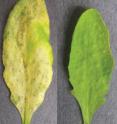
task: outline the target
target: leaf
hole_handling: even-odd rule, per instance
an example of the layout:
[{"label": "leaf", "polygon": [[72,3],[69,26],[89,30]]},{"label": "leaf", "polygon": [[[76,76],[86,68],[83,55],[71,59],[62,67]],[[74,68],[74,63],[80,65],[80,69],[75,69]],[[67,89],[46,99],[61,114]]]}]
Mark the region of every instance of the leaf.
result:
[{"label": "leaf", "polygon": [[45,94],[51,82],[52,78],[52,71],[53,57],[52,50],[51,46],[49,42],[49,37],[50,33],[49,28],[49,20],[44,0],[19,0],[18,2],[10,14],[5,30],[4,34],[3,53],[3,63],[5,67],[4,74],[4,78],[7,84],[7,85],[11,92],[11,99],[14,104],[15,104],[21,115],[22,119],[22,124],[30,124],[31,118],[33,113],[42,103],[44,99]]},{"label": "leaf", "polygon": [[96,111],[105,101],[105,96],[107,95],[109,88],[109,80],[110,80],[113,67],[113,61],[112,54],[110,48],[109,34],[108,29],[103,20],[100,14],[97,10],[93,9],[88,9],[87,11],[83,13],[78,22],[75,28],[72,41],[70,57],[69,66],[68,68],[69,70],[70,81],[73,87],[72,93],[75,97],[79,103],[81,108],[84,122],[84,124],[91,124],[91,121],[93,116]]}]

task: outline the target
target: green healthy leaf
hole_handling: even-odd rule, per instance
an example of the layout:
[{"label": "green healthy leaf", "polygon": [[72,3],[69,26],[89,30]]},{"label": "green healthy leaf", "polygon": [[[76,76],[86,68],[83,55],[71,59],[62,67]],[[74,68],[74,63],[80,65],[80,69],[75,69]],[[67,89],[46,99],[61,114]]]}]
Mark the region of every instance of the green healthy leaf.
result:
[{"label": "green healthy leaf", "polygon": [[45,94],[51,82],[52,78],[52,69],[53,57],[52,50],[51,46],[49,42],[49,37],[50,33],[49,28],[49,20],[44,0],[19,0],[18,2],[12,11],[9,17],[5,30],[4,34],[3,53],[3,63],[5,67],[4,74],[4,78],[7,84],[7,85],[11,92],[11,99],[14,104],[15,104],[21,115],[22,119],[22,124],[30,124],[31,118],[33,113],[42,103],[44,99]]},{"label": "green healthy leaf", "polygon": [[71,49],[69,67],[68,66],[69,71],[70,81],[73,87],[72,93],[75,97],[79,103],[81,108],[84,122],[84,124],[91,124],[91,121],[93,116],[96,111],[105,101],[105,96],[108,92],[109,86],[109,80],[110,80],[113,67],[113,61],[112,54],[110,48],[109,34],[108,29],[103,20],[100,14],[97,10],[93,9],[88,9],[87,11],[83,13],[78,22],[75,28],[75,30],[73,36]]}]

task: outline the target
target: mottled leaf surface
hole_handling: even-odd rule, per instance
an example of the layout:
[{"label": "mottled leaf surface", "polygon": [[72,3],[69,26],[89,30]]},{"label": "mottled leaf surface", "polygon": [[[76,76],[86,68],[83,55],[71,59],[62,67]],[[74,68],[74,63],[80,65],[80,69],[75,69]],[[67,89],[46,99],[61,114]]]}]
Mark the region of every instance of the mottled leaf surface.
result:
[{"label": "mottled leaf surface", "polygon": [[4,34],[3,51],[3,63],[5,67],[4,74],[4,78],[7,84],[7,85],[11,92],[11,99],[14,104],[15,104],[21,115],[22,119],[22,124],[28,124],[30,123],[33,112],[41,105],[44,99],[45,94],[51,82],[52,78],[52,67],[53,59],[52,50],[51,46],[49,42],[49,37],[50,33],[49,28],[49,20],[44,0],[19,0],[14,8],[10,14],[5,30]]},{"label": "mottled leaf surface", "polygon": [[73,87],[72,93],[75,97],[79,103],[81,108],[82,113],[84,122],[84,124],[91,124],[91,121],[93,116],[96,111],[105,101],[105,95],[107,95],[109,88],[109,82],[111,78],[111,75],[113,67],[113,60],[111,51],[110,46],[109,33],[108,29],[103,20],[100,14],[97,10],[93,9],[89,9],[83,13],[80,18],[75,28],[75,30],[73,36],[71,49],[69,65],[68,70],[69,68],[69,73],[70,79],[69,79]]}]

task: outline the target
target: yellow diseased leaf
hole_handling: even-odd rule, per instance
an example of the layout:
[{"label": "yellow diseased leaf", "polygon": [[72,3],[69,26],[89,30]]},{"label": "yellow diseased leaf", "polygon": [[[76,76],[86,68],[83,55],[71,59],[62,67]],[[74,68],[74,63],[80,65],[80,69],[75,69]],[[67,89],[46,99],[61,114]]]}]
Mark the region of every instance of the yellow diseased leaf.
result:
[{"label": "yellow diseased leaf", "polygon": [[14,104],[15,104],[21,115],[22,119],[22,124],[30,124],[31,118],[33,113],[42,103],[44,99],[45,94],[51,82],[52,78],[52,71],[53,57],[52,50],[51,46],[49,42],[49,20],[44,0],[19,0],[19,1],[14,8],[11,13],[8,19],[4,34],[3,53],[3,63],[5,67],[4,74],[4,78],[7,84],[7,85],[11,92],[11,99]]}]

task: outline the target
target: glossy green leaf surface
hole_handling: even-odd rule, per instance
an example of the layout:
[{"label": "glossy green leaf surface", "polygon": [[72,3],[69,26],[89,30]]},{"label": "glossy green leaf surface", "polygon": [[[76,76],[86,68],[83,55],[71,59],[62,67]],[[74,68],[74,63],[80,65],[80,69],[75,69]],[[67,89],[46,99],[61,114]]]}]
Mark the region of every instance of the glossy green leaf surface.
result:
[{"label": "glossy green leaf surface", "polygon": [[5,67],[4,74],[4,78],[9,89],[10,89],[11,95],[11,99],[19,111],[21,115],[22,119],[22,124],[30,124],[31,118],[33,113],[42,103],[44,99],[45,94],[51,82],[52,78],[53,71],[52,70],[53,58],[52,49],[49,40],[50,31],[49,30],[49,18],[47,12],[46,6],[44,0],[19,0],[13,9],[9,16],[6,27],[5,28],[4,36],[3,49],[3,63]]},{"label": "glossy green leaf surface", "polygon": [[109,88],[109,82],[111,78],[111,75],[114,63],[110,47],[110,42],[109,33],[108,29],[101,16],[99,12],[95,9],[89,9],[83,13],[80,18],[75,28],[75,29],[72,40],[71,50],[69,64],[68,70],[69,68],[69,79],[73,87],[72,93],[73,95],[79,103],[81,108],[84,124],[91,124],[92,118],[97,109],[105,102],[105,96],[107,95]]}]

